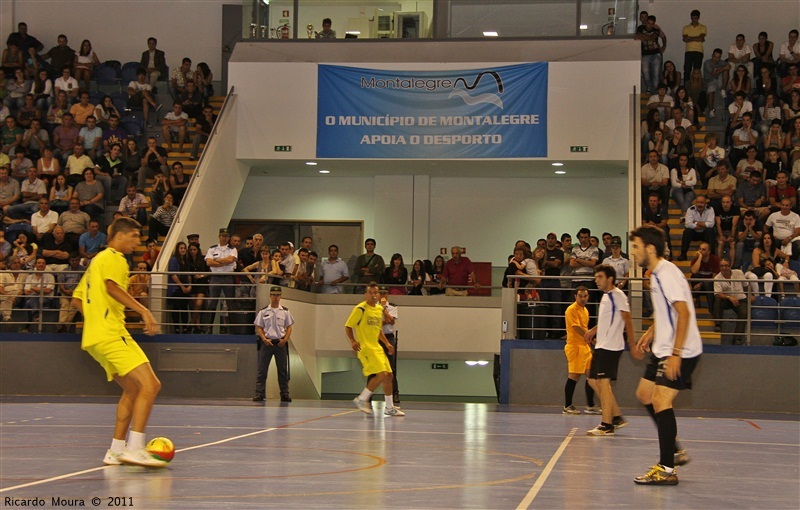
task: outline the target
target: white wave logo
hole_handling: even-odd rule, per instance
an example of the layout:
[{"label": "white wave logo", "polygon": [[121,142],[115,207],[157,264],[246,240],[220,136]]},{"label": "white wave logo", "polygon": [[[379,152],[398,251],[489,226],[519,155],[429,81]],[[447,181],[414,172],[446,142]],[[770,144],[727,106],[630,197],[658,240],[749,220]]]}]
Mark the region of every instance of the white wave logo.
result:
[{"label": "white wave logo", "polygon": [[484,75],[490,75],[495,81],[499,94],[503,94],[504,88],[502,80],[498,73],[494,71],[484,71],[478,75],[472,85],[467,84],[466,80],[462,77],[458,78],[454,84],[454,88],[461,82],[465,89],[456,88],[449,94],[448,98],[459,97],[467,104],[470,105],[485,104],[483,103],[493,104],[503,110],[503,102],[498,94],[490,93],[483,93],[472,97],[467,91],[475,89]]}]

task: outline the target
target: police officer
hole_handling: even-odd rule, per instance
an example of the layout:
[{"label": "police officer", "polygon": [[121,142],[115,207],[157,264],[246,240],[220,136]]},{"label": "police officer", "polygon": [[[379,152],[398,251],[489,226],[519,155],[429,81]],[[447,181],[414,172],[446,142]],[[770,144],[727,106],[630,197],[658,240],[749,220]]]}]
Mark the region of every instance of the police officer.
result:
[{"label": "police officer", "polygon": [[396,305],[388,301],[388,288],[384,286],[380,286],[380,304],[384,307],[383,314],[383,323],[382,330],[387,339],[394,348],[394,352],[389,354],[388,349],[382,344],[383,347],[391,366],[393,381],[393,399],[395,407],[399,407],[400,403],[397,376],[397,336],[395,323],[398,319],[398,310]]},{"label": "police officer", "polygon": [[226,299],[234,299],[234,279],[233,272],[235,271],[238,257],[237,249],[229,245],[230,235],[228,228],[220,228],[218,236],[220,244],[210,247],[206,255],[205,260],[210,270],[214,274],[209,278],[210,290],[210,299],[208,303],[206,324],[210,332],[220,295],[224,293]]},{"label": "police officer", "polygon": [[252,400],[258,402],[266,400],[266,383],[269,365],[274,355],[278,373],[278,381],[282,402],[291,402],[288,385],[288,343],[290,339],[294,320],[288,309],[280,305],[282,291],[280,286],[272,286],[270,290],[270,304],[259,311],[254,322],[259,339],[258,344],[258,359],[255,395]]}]

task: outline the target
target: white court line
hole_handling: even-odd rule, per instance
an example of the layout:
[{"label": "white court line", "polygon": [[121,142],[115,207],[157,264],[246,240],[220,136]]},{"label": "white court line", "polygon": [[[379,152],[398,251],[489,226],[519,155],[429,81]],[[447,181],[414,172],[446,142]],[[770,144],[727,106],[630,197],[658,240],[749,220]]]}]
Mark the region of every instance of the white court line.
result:
[{"label": "white court line", "polygon": [[[0,493],[40,485],[59,480],[97,471],[108,468],[114,468],[117,466],[103,466],[74,472],[46,479],[0,489]],[[183,452],[191,450],[220,444],[248,437],[257,435],[276,430],[273,426],[272,428],[264,429],[212,442],[176,450],[176,452]]]},{"label": "white court line", "polygon": [[577,427],[572,429],[562,442],[558,449],[548,462],[545,468],[526,496],[520,503],[517,508],[517,510],[527,509],[533,501],[536,496],[548,477],[557,462],[578,429]]}]

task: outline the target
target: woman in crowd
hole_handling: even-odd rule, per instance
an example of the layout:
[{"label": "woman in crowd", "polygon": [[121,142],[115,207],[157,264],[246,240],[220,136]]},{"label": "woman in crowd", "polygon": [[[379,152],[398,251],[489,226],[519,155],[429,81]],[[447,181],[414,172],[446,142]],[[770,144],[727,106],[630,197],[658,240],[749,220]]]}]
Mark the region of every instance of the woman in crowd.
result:
[{"label": "woman in crowd", "polygon": [[[73,188],[68,185],[64,175],[57,175],[50,189],[49,199],[50,201],[50,209],[60,214],[69,209],[69,202],[72,197],[73,192]],[[38,161],[41,163],[43,158]],[[47,152],[50,149],[46,149]]]},{"label": "woman in crowd", "polygon": [[260,252],[261,259],[246,267],[244,267],[242,271],[248,273],[258,273],[255,275],[248,274],[247,276],[250,281],[254,285],[253,289],[255,290],[255,283],[266,283],[261,279],[271,270],[272,264],[270,250],[268,246],[265,245],[261,247]]},{"label": "woman in crowd", "polygon": [[54,101],[53,90],[53,83],[48,77],[47,70],[39,70],[35,76],[31,91],[34,95],[37,109],[41,112],[46,113]]},{"label": "woman in crowd", "polygon": [[279,249],[274,249],[270,254],[270,261],[269,268],[266,272],[266,275],[262,276],[259,280],[260,283],[265,283],[269,285],[280,285],[285,275],[285,266],[281,263],[282,255]]},{"label": "woman in crowd", "polygon": [[667,165],[668,161],[669,147],[669,142],[664,139],[664,133],[661,128],[657,128],[653,133],[652,139],[648,142],[647,153],[654,150],[659,154],[659,162],[662,164]]},{"label": "woman in crowd", "polygon": [[430,275],[430,281],[428,285],[428,294],[431,295],[443,294],[444,293],[438,286],[444,267],[445,260],[441,255],[437,255],[434,260],[430,270],[426,270],[427,274]]},{"label": "woman in crowd", "polygon": [[56,178],[61,174],[60,163],[58,159],[53,156],[52,148],[48,147],[45,147],[42,152],[42,156],[37,162],[37,166],[38,176],[47,183],[48,186],[52,184]]},{"label": "woman in crowd", "polygon": [[674,98],[676,106],[680,107],[683,112],[685,118],[690,121],[694,125],[696,125],[696,118],[695,105],[685,86],[680,86],[677,90]]},{"label": "woman in crowd", "polygon": [[688,156],[683,154],[678,157],[678,168],[672,168],[670,172],[671,180],[671,196],[678,204],[681,210],[681,220],[683,220],[687,210],[693,203],[696,196],[694,188],[697,184],[697,176],[694,168],[689,167],[688,162]]},{"label": "woman in crowd", "polygon": [[759,75],[761,74],[761,69],[766,68],[770,72],[774,67],[775,61],[773,55],[774,45],[773,41],[769,41],[767,32],[762,31],[758,35],[758,40],[756,44],[752,46],[754,70],[754,74]]},{"label": "woman in crowd", "polygon": [[668,151],[668,162],[667,166],[670,168],[674,168],[678,166],[678,160],[680,155],[686,155],[689,159],[689,164],[693,165],[693,154],[694,150],[691,141],[688,137],[685,128],[681,127],[676,127],[673,131],[673,137],[669,140]]},{"label": "woman in crowd", "polygon": [[426,283],[430,282],[430,277],[425,270],[424,263],[420,260],[416,260],[413,265],[411,274],[409,278],[412,286],[411,290],[409,291],[409,295],[427,295]]},{"label": "woman in crowd", "polygon": [[129,276],[128,289],[128,293],[135,299],[144,306],[149,308],[150,275],[146,262],[137,263],[135,271]]},{"label": "woman in crowd", "polygon": [[[778,275],[775,269],[775,264],[781,264],[790,257],[780,249],[775,243],[771,233],[764,232],[761,242],[757,245],[752,254],[752,262],[749,268],[745,274],[746,278],[753,281],[767,297],[772,297],[773,281],[778,279]],[[757,284],[760,279],[763,283]]]},{"label": "woman in crowd", "polygon": [[55,95],[55,100],[51,107],[48,109],[47,116],[47,122],[52,129],[50,129],[51,133],[53,129],[63,123],[63,115],[69,112],[69,104],[68,104],[66,92],[60,91]]},{"label": "woman in crowd", "polygon": [[790,100],[783,104],[783,117],[784,125],[783,127],[786,132],[790,131],[793,123],[795,119],[800,118],[800,89],[793,89],[790,94]]},{"label": "woman in crowd", "polygon": [[742,91],[749,97],[751,90],[751,86],[749,72],[746,66],[740,64],[736,69],[736,71],[730,80],[729,85],[729,97],[734,98],[736,93]]},{"label": "woman in crowd", "polygon": [[85,83],[85,89],[88,90],[92,75],[93,67],[100,64],[100,60],[92,48],[91,42],[88,40],[83,40],[79,52],[75,54],[74,62],[73,66],[74,70],[74,78],[78,81],[79,85],[82,79]]},{"label": "woman in crowd", "polygon": [[188,271],[188,249],[186,243],[182,242],[178,242],[172,257],[170,258],[168,266],[169,275],[168,292],[168,300],[169,308],[172,312],[172,321],[174,324],[175,333],[188,333],[189,313],[188,311],[192,294],[192,287],[191,276],[187,274],[178,274]]},{"label": "woman in crowd", "polygon": [[109,119],[111,115],[115,115],[120,118],[123,117],[114,105],[110,96],[106,95],[105,94],[95,108],[94,116],[96,117],[97,124],[101,129],[105,130],[109,128]]},{"label": "woman in crowd", "polygon": [[29,240],[29,234],[23,231],[18,233],[17,237],[14,241],[12,254],[19,259],[23,270],[33,270],[38,252],[38,245]]},{"label": "woman in crowd", "polygon": [[662,80],[667,86],[668,91],[667,93],[674,98],[677,89],[680,85],[681,81],[681,72],[677,71],[673,61],[668,60],[663,64]]},{"label": "woman in crowd", "polygon": [[25,102],[25,96],[32,90],[32,82],[26,78],[23,70],[20,68],[14,71],[14,77],[7,82],[6,86],[7,94],[4,103],[12,112],[12,113],[24,106]]},{"label": "woman in crowd", "polygon": [[214,95],[214,89],[212,84],[213,78],[213,74],[206,62],[199,62],[195,71],[195,83],[198,89],[206,99]]},{"label": "woman in crowd", "polygon": [[396,252],[391,258],[390,264],[385,270],[383,277],[383,283],[388,286],[390,295],[403,295],[408,293],[405,286],[408,282],[408,272],[404,265],[402,255]]},{"label": "woman in crowd", "polygon": [[208,273],[209,269],[206,263],[198,243],[190,243],[188,247],[187,270],[192,273],[191,278],[192,284],[190,292],[190,296],[194,299],[190,301],[192,333],[199,333],[203,331],[204,327],[199,324],[205,308],[205,298],[207,294],[208,280],[208,275],[202,273]]},{"label": "woman in crowd", "polygon": [[755,108],[763,106],[765,105],[767,93],[778,94],[778,81],[771,75],[770,70],[766,67],[762,67],[756,80],[756,85],[752,95],[752,102]]},{"label": "woman in crowd", "polygon": [[777,120],[780,126],[782,122],[782,110],[778,104],[776,95],[772,92],[768,92],[764,98],[764,102],[758,109],[760,121],[757,127],[757,129],[761,131],[762,135],[766,136],[770,130],[773,121]]},{"label": "woman in crowd", "polygon": [[649,143],[652,141],[655,131],[661,129],[663,138],[663,130],[664,124],[661,120],[658,110],[649,110],[646,116],[646,120],[642,122],[641,133],[642,131],[642,147],[643,153],[647,152]]},{"label": "woman in crowd", "polygon": [[138,175],[138,171],[141,166],[141,158],[136,141],[132,138],[128,138],[123,149],[122,157],[125,164],[125,174],[129,181],[127,182],[136,183],[136,176]]},{"label": "woman in crowd", "polygon": [[[800,160],[800,116],[793,120],[792,129],[787,132],[784,143],[784,149],[788,155],[790,165],[794,165],[795,161]],[[794,90],[792,95],[795,95]]]}]

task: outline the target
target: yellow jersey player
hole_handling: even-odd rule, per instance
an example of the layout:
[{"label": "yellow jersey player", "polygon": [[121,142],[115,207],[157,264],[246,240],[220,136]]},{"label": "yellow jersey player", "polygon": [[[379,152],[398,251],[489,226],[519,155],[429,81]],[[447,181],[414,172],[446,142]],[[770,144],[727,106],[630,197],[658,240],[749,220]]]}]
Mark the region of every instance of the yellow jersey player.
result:
[{"label": "yellow jersey player", "polygon": [[117,407],[115,430],[111,445],[104,459],[104,463],[110,465],[131,464],[149,467],[162,467],[167,463],[152,456],[145,448],[145,428],[156,397],[162,385],[153,371],[147,357],[125,328],[125,307],[130,308],[141,315],[145,323],[144,332],[149,335],[159,334],[159,326],[151,312],[127,293],[129,274],[126,257],[140,244],[141,225],[133,219],[123,217],[115,219],[108,230],[108,247],[93,259],[73,294],[73,304],[82,312],[84,319],[81,348],[89,353],[104,369],[109,381],[115,380],[122,388],[123,392]]},{"label": "yellow jersey player", "polygon": [[365,300],[357,305],[350,314],[345,326],[345,332],[362,365],[362,372],[368,379],[365,389],[353,401],[358,409],[367,414],[372,414],[372,410],[369,400],[373,392],[379,385],[383,386],[386,405],[383,415],[392,416],[405,416],[404,412],[395,407],[393,400],[392,370],[388,359],[380,343],[385,345],[390,355],[394,352],[394,348],[385,336],[382,330],[384,317],[383,306],[379,304],[380,294],[378,284],[371,282],[366,287]]}]

